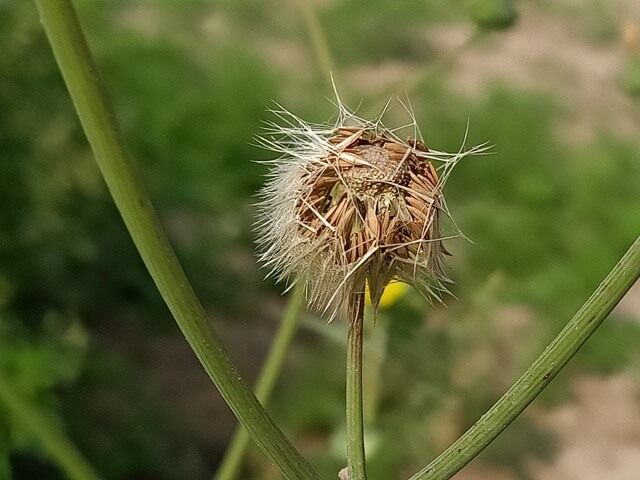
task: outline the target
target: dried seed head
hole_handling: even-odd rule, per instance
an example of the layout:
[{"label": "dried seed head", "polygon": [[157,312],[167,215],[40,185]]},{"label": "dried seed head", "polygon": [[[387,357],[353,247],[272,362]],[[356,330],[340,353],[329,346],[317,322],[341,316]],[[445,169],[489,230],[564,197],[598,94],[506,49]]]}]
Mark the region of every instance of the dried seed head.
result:
[{"label": "dried seed head", "polygon": [[[450,281],[444,272],[443,256],[447,254],[442,242],[441,219],[448,214],[441,190],[453,166],[465,155],[482,151],[483,146],[453,154],[431,151],[421,141],[410,137],[404,142],[392,131],[382,126],[381,119],[367,121],[348,111],[340,103],[338,120],[334,126],[310,125],[283,109],[274,112],[283,124],[272,124],[268,135],[260,139],[263,146],[280,154],[261,193],[260,212],[257,224],[261,261],[277,279],[304,283],[309,305],[332,319],[344,308],[352,308],[354,295],[361,294],[368,283],[372,305],[376,308],[385,287],[393,278],[411,284],[429,298],[438,298],[446,289],[442,283]],[[432,162],[439,162],[440,175]]]}]

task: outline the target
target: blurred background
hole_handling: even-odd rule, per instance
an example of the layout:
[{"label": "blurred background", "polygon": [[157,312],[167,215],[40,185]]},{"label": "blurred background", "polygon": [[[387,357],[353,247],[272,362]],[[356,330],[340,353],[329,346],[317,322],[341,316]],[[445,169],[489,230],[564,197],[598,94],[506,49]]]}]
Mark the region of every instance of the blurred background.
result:
[{"label": "blurred background", "polygon": [[[490,141],[493,154],[464,159],[451,176],[446,193],[452,215],[468,238],[448,241],[453,296],[444,305],[430,305],[410,289],[380,314],[378,330],[369,332],[378,349],[367,386],[373,399],[367,432],[371,479],[405,479],[445,448],[491,406],[570,318],[640,232],[640,3],[636,0],[487,0],[455,1],[225,0],[139,1],[74,1],[127,141],[188,275],[234,359],[249,380],[255,379],[287,300],[256,265],[251,228],[255,198],[267,167],[255,162],[273,155],[254,146],[275,101],[311,122],[326,122],[336,118],[327,70],[331,68],[342,99],[362,116],[376,116],[391,95],[410,100],[428,147],[457,152],[468,128],[467,146]],[[235,420],[203,372],[154,287],[129,238],[99,174],[31,2],[4,0],[0,2],[0,373],[63,430],[108,480],[211,479],[235,428]],[[640,288],[636,285],[597,333],[535,403],[455,479],[636,479],[640,468]],[[323,478],[334,478],[344,463],[344,324],[329,324],[307,312],[303,318],[269,409]],[[65,478],[25,427],[0,407],[0,471],[12,470],[14,480]],[[253,446],[245,459],[241,479],[278,479],[277,472]],[[385,120],[391,128],[409,122],[406,111],[395,101]]]}]

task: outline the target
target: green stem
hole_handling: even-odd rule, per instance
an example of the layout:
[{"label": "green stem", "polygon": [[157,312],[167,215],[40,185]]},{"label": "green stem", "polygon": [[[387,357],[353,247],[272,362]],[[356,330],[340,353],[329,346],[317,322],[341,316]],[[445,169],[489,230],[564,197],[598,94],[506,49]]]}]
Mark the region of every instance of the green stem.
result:
[{"label": "green stem", "polygon": [[[298,317],[301,309],[304,290],[303,286],[296,286],[290,300],[270,349],[255,387],[255,394],[262,405],[266,405],[270,397],[281,370],[285,356],[296,330]],[[236,478],[242,463],[242,459],[249,444],[250,436],[245,428],[239,426],[235,433],[216,474],[215,480],[232,480]]]},{"label": "green stem", "polygon": [[[463,43],[453,48],[445,54],[441,54],[431,63],[422,68],[408,79],[403,79],[401,85],[392,86],[381,93],[376,94],[376,97],[381,98],[386,103],[387,99],[409,94],[413,92],[420,86],[438,74],[446,72],[450,67],[454,65],[456,60],[473,46],[481,39],[487,35],[486,30],[477,29],[467,37]],[[382,108],[378,107],[373,112],[378,113]]]},{"label": "green stem", "polygon": [[363,353],[365,363],[367,367],[363,374],[363,409],[365,425],[373,425],[377,419],[378,410],[380,399],[382,375],[382,369],[387,356],[388,332],[388,319],[386,313],[378,312],[378,317],[374,326],[372,321],[365,328],[365,341]]},{"label": "green stem", "polygon": [[364,293],[359,293],[354,295],[355,306],[354,315],[349,322],[347,354],[346,389],[346,422],[347,444],[347,456],[349,475],[349,480],[366,480],[363,417],[362,384],[362,361],[364,314]]},{"label": "green stem", "polygon": [[66,436],[59,426],[52,422],[50,418],[43,414],[40,409],[17,391],[17,387],[9,382],[0,372],[0,404],[4,405],[11,416],[24,427],[29,430],[39,442],[42,448],[70,479],[81,480],[100,480],[100,476],[94,471],[92,467]]},{"label": "green stem", "polygon": [[322,28],[313,4],[308,0],[294,0],[301,13],[310,38],[311,42],[320,70],[329,86],[331,88],[336,75],[335,66],[331,54],[327,39]]},{"label": "green stem", "polygon": [[615,306],[640,276],[640,236],[602,282],[596,290],[558,335],[523,375],[488,412],[483,415],[467,432],[429,465],[413,476],[409,480],[445,480],[450,478],[474,458],[510,424],[541,392],[601,324]]},{"label": "green stem", "polygon": [[407,81],[404,87],[408,93],[416,90],[421,85],[437,74],[448,71],[462,55],[477,43],[481,39],[487,35],[486,31],[481,29],[477,29],[466,38],[464,42],[456,46],[445,54],[441,54],[435,61],[427,66],[412,78]]},{"label": "green stem", "polygon": [[113,199],[145,264],[162,296],[195,354],[233,412],[247,429],[259,448],[279,467],[286,478],[303,480],[316,479],[317,475],[291,444],[257,400],[233,364],[187,279],[162,228],[141,180],[130,159],[120,135],[115,116],[102,85],[71,0],[36,0],[41,20],[83,127]]}]

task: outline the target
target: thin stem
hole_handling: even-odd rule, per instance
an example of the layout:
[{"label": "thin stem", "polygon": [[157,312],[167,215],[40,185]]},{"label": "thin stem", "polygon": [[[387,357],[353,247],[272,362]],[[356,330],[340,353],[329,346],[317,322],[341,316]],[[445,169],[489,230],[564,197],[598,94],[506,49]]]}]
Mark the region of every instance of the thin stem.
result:
[{"label": "thin stem", "polygon": [[70,479],[79,480],[100,480],[100,477],[89,463],[69,440],[63,431],[35,405],[18,392],[17,388],[0,373],[0,405],[4,405],[11,416],[31,433],[39,442],[42,448]]},{"label": "thin stem", "polygon": [[363,417],[362,384],[362,359],[364,315],[364,293],[359,293],[354,295],[355,308],[353,317],[349,321],[347,356],[346,385],[346,421],[347,443],[347,456],[349,476],[349,480],[366,480]]},{"label": "thin stem", "polygon": [[475,29],[462,43],[454,47],[445,54],[441,54],[435,61],[427,66],[406,82],[405,88],[407,92],[412,92],[425,82],[437,74],[448,71],[456,62],[459,58],[479,41],[487,35],[487,31],[482,29]]},{"label": "thin stem", "polygon": [[[304,288],[298,284],[291,296],[286,309],[255,387],[256,396],[263,406],[267,404],[279,375],[287,352],[297,327],[298,319],[302,304]],[[219,480],[232,480],[236,478],[242,464],[242,460],[250,440],[250,436],[245,428],[238,426],[214,479]]]},{"label": "thin stem", "polygon": [[[419,70],[409,78],[403,80],[401,84],[392,86],[381,93],[375,95],[380,98],[385,102],[390,98],[403,95],[408,95],[413,92],[420,86],[438,74],[444,73],[455,64],[456,60],[488,34],[485,30],[480,29],[476,29],[460,44],[454,47],[444,54],[440,54],[435,60]],[[375,112],[381,111],[379,107]]]},{"label": "thin stem", "polygon": [[280,468],[285,478],[302,480],[317,479],[317,475],[286,438],[255,397],[233,364],[187,279],[162,228],[141,180],[124,146],[114,114],[98,75],[97,70],[73,6],[70,0],[36,0],[41,20],[85,132],[114,201],[146,266],[181,330],[204,368],[237,418],[247,429],[259,448]]},{"label": "thin stem", "polygon": [[301,13],[310,38],[311,42],[320,70],[323,75],[328,86],[331,88],[336,75],[335,66],[331,54],[327,39],[322,28],[313,4],[308,0],[294,0],[298,7]]},{"label": "thin stem", "polygon": [[535,399],[600,325],[640,276],[640,236],[570,321],[524,374],[485,415],[480,418],[467,432],[429,465],[413,476],[409,480],[445,480],[450,478],[474,458],[491,442]]}]

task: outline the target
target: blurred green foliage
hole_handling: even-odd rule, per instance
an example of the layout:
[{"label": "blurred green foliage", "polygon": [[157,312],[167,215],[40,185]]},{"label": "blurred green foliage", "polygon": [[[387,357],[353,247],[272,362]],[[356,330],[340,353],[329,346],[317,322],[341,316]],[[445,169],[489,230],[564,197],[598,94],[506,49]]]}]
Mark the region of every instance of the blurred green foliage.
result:
[{"label": "blurred green foliage", "polygon": [[381,61],[387,58],[392,58],[396,60],[419,59],[425,60],[433,56],[433,52],[420,41],[419,33],[424,27],[425,22],[449,21],[461,18],[465,14],[459,9],[454,8],[445,0],[436,0],[425,2],[398,3],[394,2],[378,2],[374,9],[370,3],[354,2],[346,12],[344,6],[338,2],[334,2],[331,7],[322,10],[321,20],[332,51],[341,64],[349,66],[359,63],[374,61]]},{"label": "blurred green foliage", "polygon": [[[409,94],[429,147],[457,152],[469,121],[468,146],[488,141],[495,146],[490,154],[463,160],[449,180],[446,193],[453,218],[473,243],[461,239],[449,242],[454,297],[431,307],[413,291],[386,312],[389,330],[378,416],[368,430],[371,478],[399,478],[416,470],[476,420],[512,382],[584,300],[640,231],[640,165],[637,139],[624,138],[603,127],[584,143],[572,142],[557,132],[566,107],[558,95],[528,91],[517,85],[495,84],[479,95],[462,95],[444,70]],[[14,0],[0,3],[0,346],[0,368],[67,432],[107,479],[151,479],[206,478],[213,470],[220,446],[191,436],[179,407],[168,404],[151,385],[141,346],[157,335],[180,337],[144,268],[101,181],[31,3]],[[207,307],[249,339],[262,334],[255,326],[271,312],[277,286],[262,283],[252,255],[252,197],[266,168],[250,160],[267,160],[270,154],[253,146],[274,99],[311,121],[324,121],[334,114],[294,2],[221,1],[141,2],[75,1],[127,141],[190,278]],[[317,2],[319,16],[340,73],[362,65],[402,62],[421,67],[438,58],[442,51],[423,37],[431,25],[463,24],[471,31],[474,20],[462,3],[437,0],[412,5],[384,0],[375,5],[356,2]],[[325,477],[331,479],[344,464],[340,449],[344,417],[344,351],[342,325],[334,321],[320,337],[306,333],[291,354],[291,364],[271,408]],[[579,374],[610,374],[639,368],[640,330],[637,323],[617,313],[544,393],[542,404],[549,407],[570,400],[572,377]],[[529,458],[552,459],[556,443],[549,432],[525,415],[478,460],[509,467],[524,479]],[[16,480],[60,477],[30,437],[0,410],[0,479],[11,463]],[[253,451],[242,478],[276,478],[264,459]],[[356,103],[364,96],[346,81],[343,95]],[[589,29],[596,10],[583,10],[581,28]],[[390,121],[407,121],[400,107],[389,113]],[[626,89],[633,91],[633,64],[625,74]],[[591,28],[589,41],[610,40]],[[195,415],[206,424],[208,409]],[[543,1],[529,3],[555,9]]]},{"label": "blurred green foliage", "polygon": [[[0,351],[0,370],[11,378],[13,387],[28,401],[33,401],[45,415],[59,425],[62,423],[60,401],[54,388],[64,385],[69,385],[77,380],[83,364],[86,350],[87,334],[76,318],[50,312],[43,319],[42,325],[37,332],[20,323],[18,319],[9,317],[5,314],[0,315],[0,343],[3,347]],[[0,434],[5,452],[4,445],[8,446],[8,451],[15,454],[26,454],[40,456],[40,446],[30,431],[19,422],[14,422],[0,404]]]},{"label": "blurred green foliage", "polygon": [[[13,381],[68,427],[107,478],[125,478],[135,472],[153,472],[159,478],[200,477],[205,467],[184,435],[184,426],[171,424],[168,413],[138,386],[140,373],[121,361],[109,377],[101,355],[85,355],[86,344],[80,350],[60,337],[71,328],[82,329],[83,323],[102,331],[124,315],[158,332],[174,326],[143,266],[101,181],[31,2],[10,2],[0,5],[0,37],[7,46],[0,54],[0,211],[0,368],[6,369]],[[258,133],[272,98],[273,79],[247,51],[211,48],[216,54],[214,63],[192,57],[178,39],[150,39],[135,28],[122,28],[119,36],[105,26],[119,19],[125,5],[81,4],[81,16],[88,26],[100,25],[90,37],[129,144],[140,164],[157,206],[200,293],[221,311],[248,310],[244,300],[259,281],[254,267],[246,268],[243,257],[250,257],[251,196],[258,187],[264,168],[248,161],[264,155],[248,143]],[[16,460],[15,479],[26,474],[17,452],[39,450],[20,429],[12,425],[10,433]],[[89,407],[115,396],[121,407],[102,412]],[[168,18],[187,7],[169,4],[160,12]],[[58,394],[74,382],[75,386],[63,395],[62,406]],[[0,416],[3,433],[7,425],[5,416]]]},{"label": "blurred green foliage", "polygon": [[640,97],[640,55],[636,55],[630,57],[627,61],[626,65],[621,78],[621,82],[624,89],[631,95],[635,97]]},{"label": "blurred green foliage", "polygon": [[467,0],[466,5],[472,18],[480,28],[491,30],[498,30],[505,29],[513,25],[517,17],[516,0]]}]

